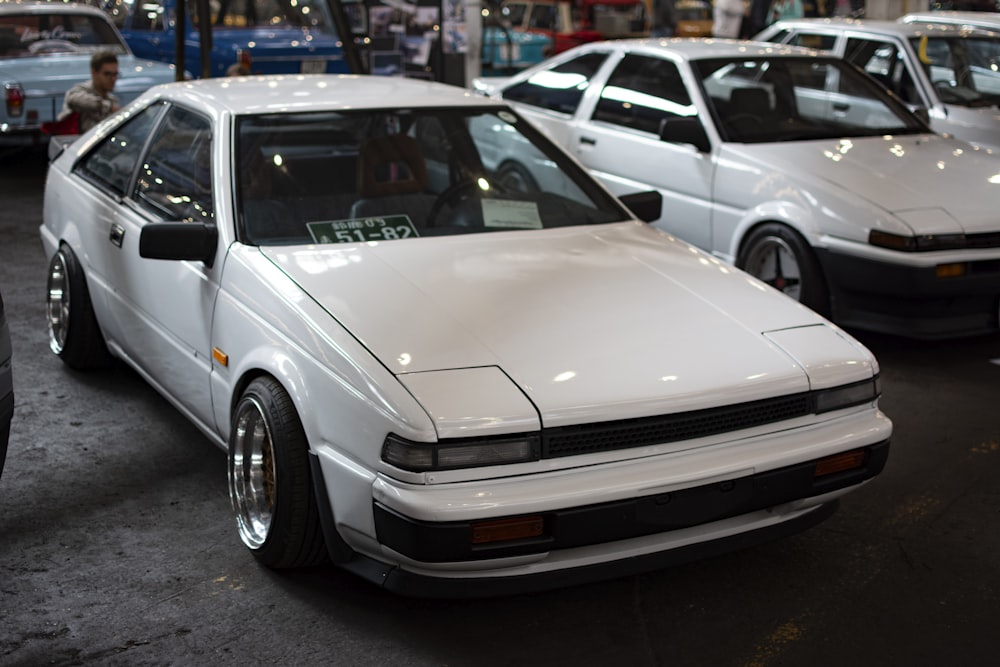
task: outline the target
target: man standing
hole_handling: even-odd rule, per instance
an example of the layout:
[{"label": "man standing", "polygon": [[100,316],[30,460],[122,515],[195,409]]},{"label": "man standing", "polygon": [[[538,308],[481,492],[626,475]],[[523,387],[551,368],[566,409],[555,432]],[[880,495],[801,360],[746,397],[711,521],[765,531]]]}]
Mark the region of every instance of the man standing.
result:
[{"label": "man standing", "polygon": [[78,84],[71,88],[65,95],[63,109],[59,116],[61,120],[75,111],[79,116],[79,133],[84,133],[102,120],[120,109],[120,101],[112,92],[115,86],[119,71],[117,57],[113,52],[102,51],[94,54],[91,59],[91,81]]},{"label": "man standing", "polygon": [[715,0],[714,5],[713,28],[712,33],[714,37],[731,38],[738,38],[746,9],[745,0]]}]

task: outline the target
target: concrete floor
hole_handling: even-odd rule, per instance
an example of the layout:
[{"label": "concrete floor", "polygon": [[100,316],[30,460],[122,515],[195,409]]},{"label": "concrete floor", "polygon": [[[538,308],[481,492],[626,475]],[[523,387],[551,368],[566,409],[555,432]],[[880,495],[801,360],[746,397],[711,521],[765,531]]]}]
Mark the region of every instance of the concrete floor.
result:
[{"label": "concrete floor", "polygon": [[927,343],[859,334],[881,359],[885,410],[895,421],[893,448],[884,475],[845,499],[837,515],[806,533],[743,552],[641,576],[529,596],[455,602],[400,599],[333,567],[278,574],[259,567],[237,539],[226,490],[224,456],[134,373],[124,368],[89,374],[70,373],[47,348],[44,314],[45,260],[38,238],[45,164],[43,153],[4,153],[0,155],[0,282],[13,335],[16,408],[6,469],[0,479],[0,665],[502,665],[729,666],[994,665],[1000,648],[1000,335],[953,342]]}]

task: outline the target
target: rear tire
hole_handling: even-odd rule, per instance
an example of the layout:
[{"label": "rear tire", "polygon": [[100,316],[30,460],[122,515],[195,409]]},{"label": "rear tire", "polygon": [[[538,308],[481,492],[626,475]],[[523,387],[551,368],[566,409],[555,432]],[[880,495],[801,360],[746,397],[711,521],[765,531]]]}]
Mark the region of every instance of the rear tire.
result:
[{"label": "rear tire", "polygon": [[822,315],[830,316],[830,299],[825,277],[812,249],[802,236],[792,229],[780,223],[767,223],[756,228],[745,238],[737,258],[737,266],[764,282]]},{"label": "rear tire", "polygon": [[308,442],[293,403],[281,385],[271,377],[260,377],[251,382],[241,396],[235,410],[229,442],[228,474],[230,495],[240,537],[259,562],[270,568],[281,569],[311,566],[324,562],[327,556],[309,465]]},{"label": "rear tire", "polygon": [[62,245],[50,261],[47,282],[47,313],[50,349],[70,367],[79,370],[99,369],[109,366],[112,360],[94,312],[85,275],[75,255],[68,246]]}]

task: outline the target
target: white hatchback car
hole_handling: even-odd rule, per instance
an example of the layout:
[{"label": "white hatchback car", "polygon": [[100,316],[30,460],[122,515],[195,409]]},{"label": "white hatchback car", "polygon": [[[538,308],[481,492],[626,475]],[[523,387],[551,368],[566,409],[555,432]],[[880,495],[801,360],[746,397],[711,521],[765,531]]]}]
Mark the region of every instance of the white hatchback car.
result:
[{"label": "white hatchback car", "polygon": [[937,135],[873,80],[840,59],[811,50],[737,41],[672,39],[607,42],[582,46],[508,79],[475,81],[480,91],[507,100],[570,151],[617,195],[657,188],[666,200],[658,226],[744,269],[841,324],[919,338],[935,338],[997,331],[1000,296],[1000,220],[995,211],[1000,195],[1000,158],[962,142]]},{"label": "white hatchback car", "polygon": [[[870,353],[839,328],[758,281],[636,219],[592,177],[506,105],[453,87],[401,78],[314,76],[200,80],[155,88],[94,133],[70,145],[49,167],[41,238],[49,258],[48,303],[51,348],[72,368],[102,365],[111,354],[132,366],[229,454],[229,483],[239,534],[261,563],[278,568],[317,563],[327,555],[346,568],[398,592],[423,595],[474,595],[543,588],[657,567],[800,529],[826,517],[837,498],[879,473],[886,460],[892,423],[878,410],[878,365]],[[661,202],[655,196],[630,204],[655,219]]]},{"label": "white hatchback car", "polygon": [[754,39],[828,50],[857,65],[873,76],[912,108],[927,114],[932,128],[937,132],[950,134],[959,139],[1000,152],[1000,33],[951,25],[851,19],[801,19],[777,21],[759,33]]}]

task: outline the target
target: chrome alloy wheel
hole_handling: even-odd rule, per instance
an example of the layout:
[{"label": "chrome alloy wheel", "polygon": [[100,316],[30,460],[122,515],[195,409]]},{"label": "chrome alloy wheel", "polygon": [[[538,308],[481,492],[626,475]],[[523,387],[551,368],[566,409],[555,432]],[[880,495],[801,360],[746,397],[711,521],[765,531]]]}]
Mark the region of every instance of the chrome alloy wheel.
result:
[{"label": "chrome alloy wheel", "polygon": [[55,354],[61,354],[65,347],[70,321],[70,311],[71,297],[70,282],[63,253],[60,249],[53,258],[50,264],[47,281],[47,302],[46,306],[49,334],[49,347]]},{"label": "chrome alloy wheel", "polygon": [[250,397],[240,402],[231,445],[229,478],[231,502],[237,518],[238,528],[242,540],[249,549],[260,549],[267,539],[270,532],[276,501],[276,474],[271,431],[264,415],[263,408],[256,398]]},{"label": "chrome alloy wheel", "polygon": [[769,235],[758,240],[747,254],[744,270],[795,300],[801,301],[802,277],[798,258],[792,247],[781,236]]}]

